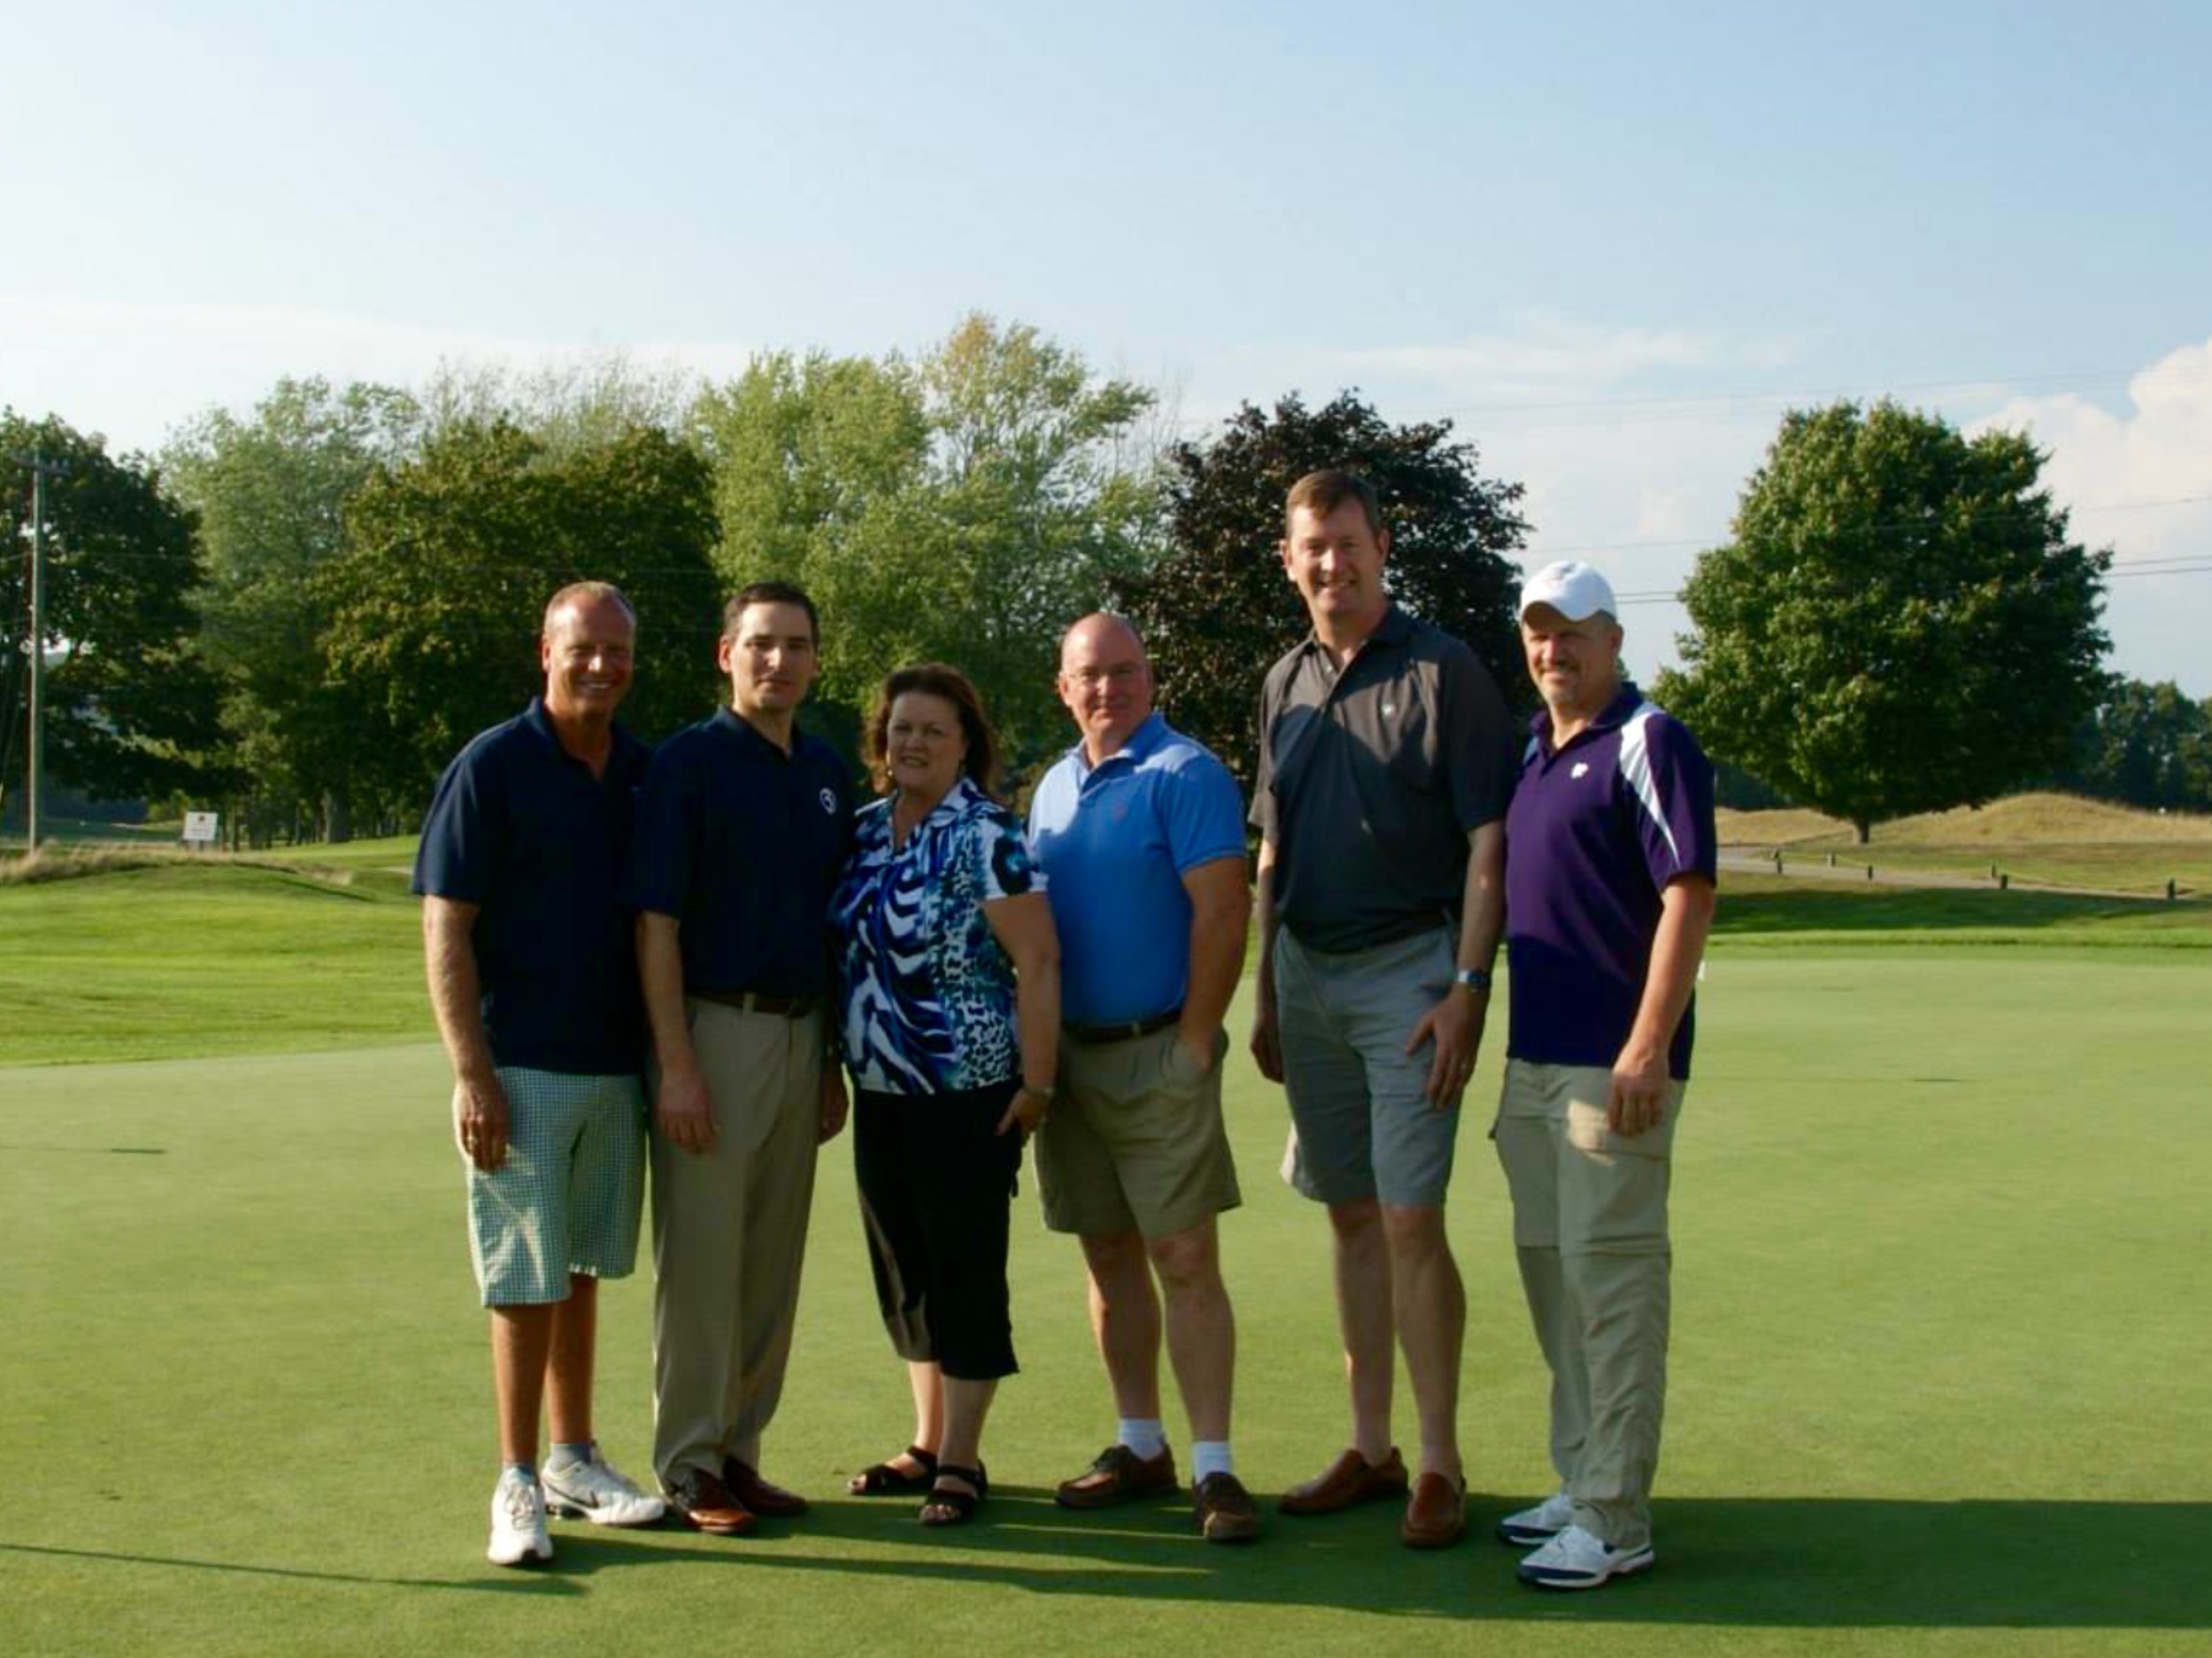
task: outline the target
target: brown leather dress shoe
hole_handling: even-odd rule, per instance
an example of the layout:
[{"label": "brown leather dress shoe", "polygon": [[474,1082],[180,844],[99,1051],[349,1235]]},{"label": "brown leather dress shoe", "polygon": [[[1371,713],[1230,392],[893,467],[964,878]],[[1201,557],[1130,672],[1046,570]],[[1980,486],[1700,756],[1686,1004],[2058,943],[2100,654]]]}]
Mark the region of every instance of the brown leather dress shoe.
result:
[{"label": "brown leather dress shoe", "polygon": [[1398,1448],[1394,1447],[1380,1463],[1371,1463],[1356,1449],[1348,1448],[1318,1477],[1286,1490],[1279,1504],[1281,1513],[1291,1516],[1310,1516],[1334,1513],[1364,1501],[1403,1496],[1409,1486],[1408,1472]]},{"label": "brown leather dress shoe", "polygon": [[752,1466],[733,1456],[725,1460],[722,1475],[723,1483],[741,1505],[761,1517],[787,1518],[806,1514],[809,1505],[806,1498],[764,1480]]},{"label": "brown leather dress shoe", "polygon": [[1259,1519],[1256,1506],[1247,1490],[1233,1473],[1217,1472],[1208,1475],[1193,1487],[1194,1505],[1198,1530],[1207,1542],[1225,1544],[1246,1543],[1256,1540],[1259,1533]]},{"label": "brown leather dress shoe", "polygon": [[1082,1509],[1102,1508],[1141,1497],[1175,1490],[1179,1484],[1171,1449],[1165,1448],[1150,1459],[1141,1458],[1125,1446],[1118,1443],[1106,1448],[1085,1473],[1057,1485],[1055,1501],[1062,1507]]},{"label": "brown leather dress shoe", "polygon": [[1413,1484],[1410,1497],[1400,1531],[1402,1541],[1409,1547],[1422,1549],[1442,1548],[1456,1542],[1465,1534],[1465,1479],[1433,1472],[1423,1472]]},{"label": "brown leather dress shoe", "polygon": [[671,1514],[683,1524],[699,1531],[733,1537],[750,1531],[755,1524],[755,1515],[729,1493],[722,1480],[714,1474],[696,1470],[686,1470],[672,1482],[664,1484]]}]

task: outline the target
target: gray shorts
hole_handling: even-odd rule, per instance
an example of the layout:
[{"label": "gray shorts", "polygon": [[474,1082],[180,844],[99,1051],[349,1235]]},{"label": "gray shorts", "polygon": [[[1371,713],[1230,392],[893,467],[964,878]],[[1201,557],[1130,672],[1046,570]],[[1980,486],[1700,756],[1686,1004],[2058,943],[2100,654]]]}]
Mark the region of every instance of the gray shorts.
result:
[{"label": "gray shorts", "polygon": [[1440,926],[1407,940],[1346,955],[1313,951],[1299,944],[1286,927],[1277,933],[1274,956],[1279,1032],[1293,1126],[1283,1176],[1302,1194],[1330,1204],[1374,1201],[1394,1206],[1441,1207],[1452,1171],[1461,1113],[1433,1107],[1424,1094],[1433,1055],[1428,1043],[1409,1055],[1404,1048],[1417,1024],[1451,990],[1455,967],[1455,940]]},{"label": "gray shorts", "polygon": [[644,1158],[644,1099],[638,1076],[580,1076],[503,1066],[496,1071],[510,1103],[510,1140],[507,1159],[497,1171],[486,1175],[465,1159],[472,1264],[485,1306],[541,1304],[566,1300],[572,1272],[608,1278],[627,1276],[634,1269],[642,1204]]}]

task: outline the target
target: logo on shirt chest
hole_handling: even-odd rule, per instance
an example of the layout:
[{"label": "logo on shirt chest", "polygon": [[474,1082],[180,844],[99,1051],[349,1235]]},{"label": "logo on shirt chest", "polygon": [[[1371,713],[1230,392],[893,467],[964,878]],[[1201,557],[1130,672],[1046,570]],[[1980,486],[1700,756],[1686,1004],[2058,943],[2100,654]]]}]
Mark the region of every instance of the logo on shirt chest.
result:
[{"label": "logo on shirt chest", "polygon": [[1578,779],[1587,774],[1590,769],[1587,762],[1576,762],[1571,769],[1570,774],[1571,779]]},{"label": "logo on shirt chest", "polygon": [[818,798],[823,810],[826,815],[834,815],[836,805],[834,792],[826,787],[820,790]]}]

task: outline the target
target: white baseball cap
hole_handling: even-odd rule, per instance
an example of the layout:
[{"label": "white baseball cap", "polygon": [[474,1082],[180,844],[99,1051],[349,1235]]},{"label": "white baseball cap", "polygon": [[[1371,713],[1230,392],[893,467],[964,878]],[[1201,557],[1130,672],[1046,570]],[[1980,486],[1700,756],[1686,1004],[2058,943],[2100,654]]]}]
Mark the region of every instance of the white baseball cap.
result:
[{"label": "white baseball cap", "polygon": [[1548,605],[1570,621],[1582,621],[1601,610],[1617,618],[1618,611],[1614,592],[1604,576],[1590,564],[1571,560],[1549,564],[1527,580],[1523,587],[1517,616],[1525,617],[1534,605]]}]

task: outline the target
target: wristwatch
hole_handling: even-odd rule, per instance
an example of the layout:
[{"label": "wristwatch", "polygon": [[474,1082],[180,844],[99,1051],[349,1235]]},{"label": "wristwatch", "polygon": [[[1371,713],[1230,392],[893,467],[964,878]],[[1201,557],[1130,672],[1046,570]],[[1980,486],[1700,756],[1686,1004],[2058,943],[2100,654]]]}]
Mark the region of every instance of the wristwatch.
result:
[{"label": "wristwatch", "polygon": [[1455,972],[1455,982],[1477,993],[1488,994],[1493,989],[1493,977],[1491,970],[1485,968],[1460,968]]}]

